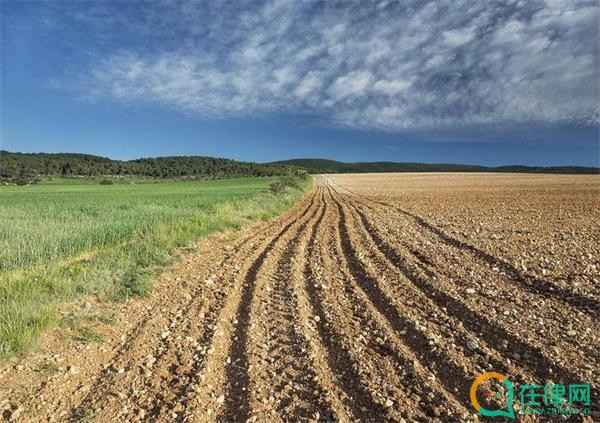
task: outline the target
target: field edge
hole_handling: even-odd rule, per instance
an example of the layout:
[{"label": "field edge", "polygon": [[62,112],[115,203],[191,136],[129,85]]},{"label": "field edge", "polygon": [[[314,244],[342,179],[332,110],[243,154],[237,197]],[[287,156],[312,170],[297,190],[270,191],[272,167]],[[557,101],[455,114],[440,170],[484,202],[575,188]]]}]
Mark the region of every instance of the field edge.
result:
[{"label": "field edge", "polygon": [[74,338],[84,342],[94,338],[91,334],[86,334],[78,323],[64,319],[71,314],[63,311],[78,303],[103,302],[125,302],[132,298],[145,296],[151,292],[154,280],[169,267],[174,265],[197,248],[198,242],[210,236],[230,231],[234,234],[257,222],[272,220],[293,207],[315,188],[312,176],[297,181],[280,192],[265,191],[248,198],[220,203],[206,215],[206,222],[180,222],[176,225],[160,225],[152,235],[137,236],[125,243],[87,252],[47,265],[35,266],[29,269],[6,272],[0,276],[0,362],[35,351],[41,336],[48,330],[57,326],[75,334]]}]

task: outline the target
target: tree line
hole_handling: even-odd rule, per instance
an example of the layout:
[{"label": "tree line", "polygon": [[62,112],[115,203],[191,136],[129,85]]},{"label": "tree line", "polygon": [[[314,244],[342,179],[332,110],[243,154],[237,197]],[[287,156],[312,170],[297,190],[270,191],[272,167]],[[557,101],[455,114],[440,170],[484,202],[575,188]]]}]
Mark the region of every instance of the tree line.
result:
[{"label": "tree line", "polygon": [[105,157],[83,154],[61,153],[56,154],[48,153],[17,153],[5,151],[0,151],[0,179],[7,181],[28,181],[47,176],[61,176],[65,177],[78,176],[136,176],[158,178],[177,178],[182,177],[215,178],[238,176],[276,176],[289,174],[293,170],[290,166],[254,163],[237,161],[229,159],[198,156],[182,156],[151,158],[142,158],[128,161],[114,160]]},{"label": "tree line", "polygon": [[323,159],[294,159],[274,162],[270,164],[285,166],[290,166],[304,169],[310,173],[368,173],[391,172],[491,172],[514,173],[543,173],[566,174],[600,174],[600,168],[596,167],[568,166],[551,166],[543,167],[512,165],[491,167],[487,166],[458,164],[448,164],[440,163],[436,164],[403,162],[364,162],[348,163]]}]

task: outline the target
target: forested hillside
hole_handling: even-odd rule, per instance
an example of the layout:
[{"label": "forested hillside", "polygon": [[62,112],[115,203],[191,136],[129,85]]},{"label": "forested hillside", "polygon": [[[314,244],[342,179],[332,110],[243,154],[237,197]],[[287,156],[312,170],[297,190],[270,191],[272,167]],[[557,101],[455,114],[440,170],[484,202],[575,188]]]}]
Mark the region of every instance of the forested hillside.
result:
[{"label": "forested hillside", "polygon": [[184,177],[206,177],[245,176],[269,176],[280,175],[288,173],[290,168],[286,166],[260,164],[236,161],[228,159],[197,156],[186,156],[151,158],[144,158],[128,161],[121,161],[93,155],[64,153],[55,154],[41,153],[16,153],[4,151],[0,151],[0,178],[7,180],[28,179],[44,176],[101,176],[105,175],[118,176],[140,176],[161,178]]},{"label": "forested hillside", "polygon": [[367,173],[390,172],[495,172],[534,173],[579,174],[596,174],[600,173],[600,169],[596,167],[563,166],[543,167],[520,166],[516,165],[512,166],[486,167],[487,166],[455,164],[438,164],[403,162],[364,162],[348,163],[324,159],[293,159],[283,161],[273,162],[269,164],[283,166],[292,166],[304,169],[311,173]]},{"label": "forested hillside", "polygon": [[16,153],[0,150],[0,180],[9,181],[31,181],[44,176],[134,176],[156,178],[177,178],[181,177],[202,178],[216,178],[236,176],[274,176],[287,174],[293,171],[305,171],[313,173],[420,172],[516,172],[539,173],[575,173],[598,174],[599,168],[583,167],[543,167],[511,166],[489,167],[473,165],[379,162],[369,162],[347,163],[332,160],[318,159],[296,159],[263,164],[200,156],[181,156],[150,158],[143,158],[127,161],[115,160],[94,155],[67,153]]}]

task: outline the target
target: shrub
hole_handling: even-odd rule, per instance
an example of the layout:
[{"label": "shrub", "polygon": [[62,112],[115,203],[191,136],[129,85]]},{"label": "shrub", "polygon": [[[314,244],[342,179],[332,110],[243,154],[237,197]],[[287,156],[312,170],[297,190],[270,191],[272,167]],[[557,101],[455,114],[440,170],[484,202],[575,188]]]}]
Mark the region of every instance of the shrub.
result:
[{"label": "shrub", "polygon": [[302,189],[302,188],[297,177],[291,175],[287,175],[280,178],[278,181],[271,183],[269,188],[271,192],[275,194],[279,194],[285,192],[289,188],[297,189],[298,190]]},{"label": "shrub", "polygon": [[283,193],[286,189],[286,187],[281,181],[277,181],[272,183],[271,183],[269,188],[272,193],[277,194]]},{"label": "shrub", "polygon": [[115,183],[111,180],[107,179],[104,179],[100,181],[100,185],[112,185]]},{"label": "shrub", "polygon": [[309,175],[309,174],[306,170],[302,169],[296,169],[294,173],[296,177],[298,177],[303,180],[304,180],[308,179]]},{"label": "shrub", "polygon": [[281,178],[282,185],[283,184],[285,188],[289,187],[299,189],[300,187],[297,180],[292,176],[285,176]]}]

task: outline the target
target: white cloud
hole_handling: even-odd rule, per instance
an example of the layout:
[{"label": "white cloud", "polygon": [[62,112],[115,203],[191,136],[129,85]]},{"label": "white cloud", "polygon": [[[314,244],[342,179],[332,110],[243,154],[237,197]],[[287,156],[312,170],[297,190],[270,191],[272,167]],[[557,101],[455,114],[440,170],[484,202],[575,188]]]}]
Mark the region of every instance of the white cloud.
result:
[{"label": "white cloud", "polygon": [[301,99],[306,100],[310,100],[309,96],[313,95],[317,96],[317,92],[322,86],[322,82],[315,72],[311,72],[305,76],[298,85],[295,91],[296,96]]},{"label": "white cloud", "polygon": [[373,90],[381,94],[389,96],[393,96],[403,92],[407,90],[411,85],[411,81],[405,80],[378,80],[373,86]]},{"label": "white cloud", "polygon": [[473,39],[475,35],[472,28],[463,28],[461,29],[448,30],[443,33],[446,44],[452,47],[456,47],[461,46],[467,43]]},{"label": "white cloud", "polygon": [[134,34],[142,36],[151,49],[123,39],[118,49],[93,63],[83,86],[86,95],[111,97],[121,101],[148,101],[202,115],[219,116],[309,109],[336,124],[387,129],[412,128],[480,123],[540,121],[551,122],[567,120],[597,123],[599,105],[597,39],[598,5],[583,1],[535,0],[528,2],[460,2],[445,0],[424,3],[420,1],[342,4],[286,1],[268,1],[258,7],[254,1],[242,1],[235,6],[224,2],[197,3],[191,1],[169,0],[164,7],[149,7],[144,17],[104,13],[102,19],[84,14],[85,25],[96,25],[106,33],[127,21]]},{"label": "white cloud", "polygon": [[355,71],[337,78],[330,88],[330,92],[333,99],[339,101],[351,96],[359,96],[365,94],[367,87],[371,84],[372,76],[368,71]]}]

